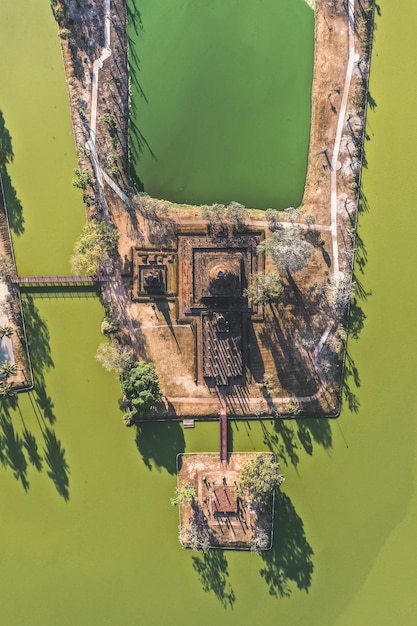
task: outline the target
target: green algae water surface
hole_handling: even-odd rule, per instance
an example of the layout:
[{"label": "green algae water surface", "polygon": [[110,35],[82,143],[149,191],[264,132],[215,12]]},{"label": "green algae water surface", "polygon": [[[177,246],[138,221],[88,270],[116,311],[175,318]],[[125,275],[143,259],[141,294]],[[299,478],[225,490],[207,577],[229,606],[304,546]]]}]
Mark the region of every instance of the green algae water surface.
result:
[{"label": "green algae water surface", "polygon": [[[233,626],[249,626],[258,622],[291,626],[409,625],[416,623],[417,546],[414,538],[417,513],[417,462],[415,373],[417,369],[415,317],[416,246],[415,183],[417,132],[415,116],[415,86],[410,77],[417,75],[417,50],[414,36],[417,8],[410,0],[380,1],[370,91],[377,106],[369,112],[366,151],[368,164],[362,188],[368,202],[360,220],[361,251],[368,256],[364,272],[358,276],[369,297],[359,300],[355,315],[357,339],[350,338],[349,384],[352,412],[346,405],[338,421],[299,420],[268,423],[230,423],[230,444],[234,451],[272,449],[278,453],[286,480],[277,503],[274,550],[261,555],[215,551],[197,554],[181,549],[177,539],[178,512],[168,503],[175,489],[175,459],[176,453],[218,449],[218,424],[198,424],[193,431],[183,431],[181,424],[156,424],[128,430],[122,426],[117,381],[95,363],[93,356],[100,339],[99,324],[103,314],[98,300],[89,293],[66,292],[66,298],[43,292],[30,293],[24,298],[37,380],[33,393],[20,395],[16,406],[0,405],[1,458],[0,581],[2,592],[1,622],[10,626],[155,626],[227,623]],[[9,72],[22,54],[22,38],[5,38],[3,31],[23,28],[31,37],[27,58],[41,52],[49,39],[32,34],[33,13],[24,10],[35,3],[3,0],[0,9],[0,57],[9,54]],[[25,224],[39,220],[41,227],[49,222],[45,206],[24,205]],[[55,31],[49,8],[35,13],[40,33]],[[16,93],[10,89],[1,92],[9,113],[14,109]],[[16,159],[12,182],[19,175],[23,192],[26,171]],[[18,261],[33,270],[22,246],[18,251]],[[70,187],[66,181],[57,191],[64,197]],[[63,177],[71,175],[73,153]],[[60,254],[50,259],[60,268]],[[63,81],[62,67],[55,80]],[[27,226],[28,246],[33,246]],[[5,40],[12,49],[3,51]]]},{"label": "green algae water surface", "polygon": [[0,109],[3,114],[6,127],[10,133],[14,157],[4,181],[19,274],[24,275],[68,274],[73,245],[85,216],[80,192],[71,186],[73,170],[77,165],[59,39],[48,1],[34,2],[30,0],[3,0],[0,4],[0,35],[1,39],[0,72]]},{"label": "green algae water surface", "polygon": [[300,204],[305,181],[310,124],[314,12],[304,0],[128,0],[131,94],[131,122],[130,139],[132,166],[139,182],[150,195],[180,203],[197,204],[238,201],[250,207],[282,209]]}]

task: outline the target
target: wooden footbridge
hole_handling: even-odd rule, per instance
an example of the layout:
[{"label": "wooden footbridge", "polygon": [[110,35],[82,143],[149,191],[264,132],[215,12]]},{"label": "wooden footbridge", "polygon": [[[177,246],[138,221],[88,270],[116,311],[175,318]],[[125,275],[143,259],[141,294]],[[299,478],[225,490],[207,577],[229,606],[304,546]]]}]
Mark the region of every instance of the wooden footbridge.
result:
[{"label": "wooden footbridge", "polygon": [[72,287],[94,285],[99,285],[108,281],[110,277],[106,276],[26,276],[24,277],[16,276],[11,278],[12,283],[21,287],[32,287],[36,286],[43,287],[52,287],[65,286]]},{"label": "wooden footbridge", "polygon": [[219,398],[220,404],[219,418],[220,426],[220,459],[222,468],[226,469],[228,455],[227,434],[227,419],[226,402],[224,397],[217,387],[217,393]]}]

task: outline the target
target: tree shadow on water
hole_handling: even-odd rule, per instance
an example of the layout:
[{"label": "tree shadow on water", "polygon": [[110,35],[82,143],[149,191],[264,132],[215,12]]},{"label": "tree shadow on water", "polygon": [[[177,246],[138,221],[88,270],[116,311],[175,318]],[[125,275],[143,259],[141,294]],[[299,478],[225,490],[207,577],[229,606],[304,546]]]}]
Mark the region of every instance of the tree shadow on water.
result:
[{"label": "tree shadow on water", "polygon": [[21,235],[24,231],[24,227],[23,210],[22,205],[11,182],[10,176],[7,171],[7,164],[12,163],[14,159],[14,155],[11,136],[5,124],[3,113],[0,109],[0,171],[5,200],[6,201],[9,225],[16,235]]},{"label": "tree shadow on water", "polygon": [[30,463],[40,472],[42,469],[42,456],[39,454],[37,442],[35,437],[29,430],[25,429],[23,432],[23,444],[27,452],[28,458]]},{"label": "tree shadow on water", "polygon": [[312,559],[314,552],[305,535],[303,521],[297,513],[289,497],[282,492],[278,492],[275,503],[274,541],[272,549],[261,553],[263,564],[260,573],[268,586],[270,595],[276,598],[288,598],[291,594],[291,583],[295,583],[298,589],[308,592],[311,585],[313,571],[314,567]]},{"label": "tree shadow on water", "polygon": [[176,474],[176,455],[185,451],[185,441],[182,428],[178,422],[169,422],[159,423],[150,422],[136,424],[136,445],[140,453],[147,468],[151,471],[154,466],[159,470],[164,467],[171,474]]},{"label": "tree shadow on water", "polygon": [[204,591],[209,593],[212,592],[221,603],[224,608],[231,607],[232,609],[236,598],[235,594],[228,580],[229,575],[228,570],[228,563],[223,551],[216,549],[213,549],[202,552],[202,556],[195,556],[192,558],[193,562],[193,566],[198,575]]},{"label": "tree shadow on water", "polygon": [[27,476],[28,465],[23,450],[24,443],[22,439],[15,430],[12,422],[10,416],[6,414],[1,416],[0,421],[1,434],[0,435],[0,458],[1,462],[4,467],[10,467],[15,478],[21,482],[25,491],[29,490],[29,483]]},{"label": "tree shadow on water", "polygon": [[26,293],[22,300],[22,307],[28,338],[29,351],[31,360],[34,365],[33,371],[34,385],[33,393],[35,397],[35,402],[44,417],[52,424],[57,420],[53,410],[54,404],[51,397],[46,392],[45,371],[55,366],[51,354],[50,343],[50,335],[48,327],[46,323],[42,318],[36,305],[33,297]]},{"label": "tree shadow on water", "polygon": [[23,234],[25,230],[24,226],[23,207],[21,202],[17,196],[17,192],[13,186],[11,179],[5,167],[1,171],[4,193],[6,203],[8,220],[11,231],[17,236],[19,236]]},{"label": "tree shadow on water", "polygon": [[260,422],[263,433],[263,442],[270,450],[276,454],[281,463],[287,466],[292,465],[296,470],[300,460],[299,452],[302,448],[310,457],[313,453],[315,443],[326,449],[332,448],[332,433],[330,420],[323,418],[308,418],[306,419],[293,419],[289,420],[277,419],[272,422],[273,430],[264,422]]},{"label": "tree shadow on water", "polygon": [[12,162],[14,158],[14,155],[12,146],[12,142],[10,134],[5,124],[4,116],[2,110],[0,110],[0,167],[4,165],[8,162]]},{"label": "tree shadow on water", "polygon": [[54,431],[46,427],[44,433],[45,447],[44,451],[46,464],[49,468],[48,475],[53,482],[58,493],[63,497],[65,501],[69,501],[69,467],[65,458],[65,450],[62,446],[60,441],[58,440]]}]

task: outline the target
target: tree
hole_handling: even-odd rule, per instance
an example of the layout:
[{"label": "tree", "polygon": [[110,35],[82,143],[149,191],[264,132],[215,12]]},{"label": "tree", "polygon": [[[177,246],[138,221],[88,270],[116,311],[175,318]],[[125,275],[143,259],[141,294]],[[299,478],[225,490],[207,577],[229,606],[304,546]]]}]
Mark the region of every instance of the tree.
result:
[{"label": "tree", "polygon": [[115,371],[120,376],[124,374],[129,369],[132,364],[134,356],[131,348],[123,346],[116,341],[112,341],[111,343],[103,343],[99,345],[95,358],[107,371]]},{"label": "tree", "polygon": [[221,224],[224,220],[225,210],[225,206],[222,204],[216,203],[212,205],[206,205],[202,206],[202,217],[214,225],[217,224]]},{"label": "tree", "polygon": [[17,370],[18,370],[16,363],[8,362],[4,362],[0,367],[0,377],[8,378],[9,376],[13,376],[17,374]]},{"label": "tree", "polygon": [[229,223],[233,225],[237,228],[243,227],[248,215],[248,210],[240,203],[233,201],[225,208],[225,205],[218,203],[211,205],[206,205],[202,206],[202,217],[207,220],[213,225],[225,223]]},{"label": "tree", "polygon": [[197,522],[193,519],[190,523],[190,525],[188,528],[180,527],[179,538],[180,542],[183,547],[189,547],[195,551],[204,550],[208,550],[210,547],[210,538],[207,532],[204,531],[199,527]]},{"label": "tree", "polygon": [[248,216],[248,210],[241,204],[233,200],[226,208],[225,214],[226,220],[232,224],[237,228],[240,228],[244,226]]},{"label": "tree", "polygon": [[173,498],[171,498],[171,505],[174,506],[185,503],[192,504],[195,498],[196,494],[196,489],[192,486],[193,485],[189,483],[185,485],[176,489],[176,496]]},{"label": "tree", "polygon": [[251,303],[256,306],[278,301],[283,293],[283,286],[278,276],[272,272],[266,271],[253,274],[247,289],[244,292],[244,296],[248,298]]},{"label": "tree", "polygon": [[128,401],[134,414],[139,417],[144,417],[157,404],[161,401],[162,396],[157,375],[153,363],[148,363],[144,361],[139,361],[132,367],[123,373],[121,382],[122,384],[122,390]]},{"label": "tree", "polygon": [[237,493],[240,498],[248,497],[251,500],[260,504],[270,497],[277,488],[281,485],[284,480],[284,476],[278,473],[279,465],[273,454],[260,454],[243,464],[238,482]]},{"label": "tree", "polygon": [[6,255],[0,255],[0,279],[8,281],[13,275],[16,275],[16,270],[14,261],[10,255],[4,254]]},{"label": "tree", "polygon": [[250,549],[254,552],[260,552],[266,550],[270,547],[271,539],[269,535],[262,529],[258,529],[254,534],[251,543]]},{"label": "tree", "polygon": [[93,179],[91,174],[89,170],[85,168],[84,169],[76,168],[74,170],[75,175],[72,181],[72,185],[85,191],[87,187],[93,184]]},{"label": "tree", "polygon": [[0,397],[4,398],[13,396],[16,394],[16,390],[12,382],[1,381],[3,382],[0,382]]},{"label": "tree", "polygon": [[289,414],[295,417],[299,415],[301,412],[301,405],[297,399],[293,398],[288,402],[288,406],[287,409]]},{"label": "tree", "polygon": [[300,212],[297,208],[291,207],[289,207],[283,211],[288,216],[291,223],[293,224],[296,220],[300,218],[301,213]]},{"label": "tree", "polygon": [[120,330],[121,324],[121,320],[112,318],[108,316],[106,316],[103,321],[101,325],[101,333],[107,335],[114,333],[115,333]]},{"label": "tree", "polygon": [[279,271],[291,274],[300,271],[306,264],[313,252],[314,248],[304,237],[299,228],[288,228],[271,233],[269,237],[259,244],[257,252],[269,254]]},{"label": "tree", "polygon": [[351,274],[342,278],[341,278],[330,281],[328,285],[329,299],[335,308],[343,311],[351,301],[352,295],[356,285],[352,280]]},{"label": "tree", "polygon": [[90,221],[84,226],[78,239],[74,247],[74,255],[71,260],[73,270],[75,274],[95,275],[109,264],[111,256],[114,252],[117,246],[118,240],[118,235],[117,231],[110,227],[103,221]]},{"label": "tree", "polygon": [[271,231],[274,231],[283,228],[283,227],[280,221],[281,217],[281,212],[275,209],[268,208],[265,212],[265,216],[267,223],[268,221],[268,226]]},{"label": "tree", "polygon": [[7,337],[9,338],[14,334],[14,330],[11,326],[7,325],[3,325],[5,326],[0,326],[0,339],[4,338],[2,337]]}]

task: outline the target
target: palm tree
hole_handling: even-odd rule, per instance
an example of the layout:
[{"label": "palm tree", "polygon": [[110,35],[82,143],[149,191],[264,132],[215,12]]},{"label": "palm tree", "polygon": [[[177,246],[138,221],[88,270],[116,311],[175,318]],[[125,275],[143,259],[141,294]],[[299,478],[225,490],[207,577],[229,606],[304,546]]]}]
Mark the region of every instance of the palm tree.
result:
[{"label": "palm tree", "polygon": [[4,381],[0,383],[0,395],[4,400],[7,396],[8,397],[14,396],[16,393],[13,383]]},{"label": "palm tree", "polygon": [[9,338],[13,335],[14,331],[14,330],[11,326],[7,325],[3,325],[5,326],[0,326],[0,339],[4,338],[2,337],[7,337]]},{"label": "palm tree", "polygon": [[16,363],[8,362],[4,362],[0,367],[0,376],[6,378],[7,378],[16,374],[18,369]]}]

